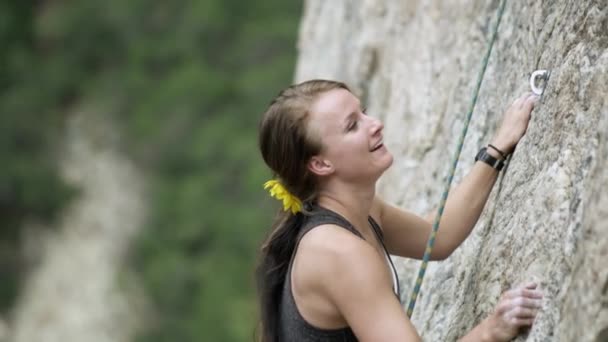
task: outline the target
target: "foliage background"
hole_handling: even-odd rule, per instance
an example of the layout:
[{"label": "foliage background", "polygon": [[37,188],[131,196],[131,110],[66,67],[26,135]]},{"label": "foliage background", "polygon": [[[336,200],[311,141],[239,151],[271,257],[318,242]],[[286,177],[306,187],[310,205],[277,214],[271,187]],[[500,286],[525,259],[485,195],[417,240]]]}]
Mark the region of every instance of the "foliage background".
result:
[{"label": "foliage background", "polygon": [[130,264],[138,273],[154,309],[148,327],[137,336],[137,341],[251,341],[256,321],[256,312],[252,275],[258,247],[269,226],[274,204],[264,196],[261,185],[269,175],[257,151],[257,122],[269,100],[283,87],[291,82],[296,53],[295,44],[301,8],[301,2],[274,0],[247,2],[233,0],[173,1],[147,0],[89,2],[14,0],[0,2],[0,149],[0,157],[4,162],[0,170],[0,275],[0,313],[9,313],[22,286],[26,269],[19,248],[20,229],[27,220],[52,223],[68,202],[77,198],[78,189],[71,189],[63,183],[57,172],[62,129],[71,107],[84,102],[97,104],[100,115],[112,116],[122,132],[124,149],[146,173],[151,188],[149,220],[133,247]]}]

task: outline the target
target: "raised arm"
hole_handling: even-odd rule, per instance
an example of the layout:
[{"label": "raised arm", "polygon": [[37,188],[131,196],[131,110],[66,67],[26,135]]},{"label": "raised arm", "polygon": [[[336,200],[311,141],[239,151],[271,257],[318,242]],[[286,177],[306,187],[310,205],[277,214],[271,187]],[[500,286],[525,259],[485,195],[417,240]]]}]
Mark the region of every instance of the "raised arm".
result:
[{"label": "raised arm", "polygon": [[[494,184],[497,178],[498,172],[486,163],[477,161],[458,186],[450,191],[440,224],[432,257],[434,259],[443,259],[450,255],[467,237],[475,225],[483,209]],[[387,246],[391,253],[402,256],[418,258],[422,257],[434,218],[435,212],[424,220],[411,213],[407,212],[376,199],[374,206],[384,232]],[[533,94],[525,94],[516,100],[508,109],[505,114],[501,125],[491,144],[506,153],[511,153],[520,139],[524,135],[527,128],[531,112],[538,97]],[[486,151],[496,158],[501,159],[500,154],[491,148]]]}]

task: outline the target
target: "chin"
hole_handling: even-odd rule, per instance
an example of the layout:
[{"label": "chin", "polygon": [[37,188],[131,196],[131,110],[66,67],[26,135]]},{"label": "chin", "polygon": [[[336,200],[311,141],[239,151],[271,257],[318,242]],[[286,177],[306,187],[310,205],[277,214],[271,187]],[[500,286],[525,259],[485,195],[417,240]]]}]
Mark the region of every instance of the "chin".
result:
[{"label": "chin", "polygon": [[392,166],[393,162],[393,158],[392,154],[389,153],[388,152],[384,158],[383,157],[382,169],[380,173],[380,175],[382,174],[388,169]]},{"label": "chin", "polygon": [[392,154],[388,153],[387,160],[388,158],[387,163],[385,169],[385,170],[391,167],[389,166],[392,166],[393,162],[393,158]]}]

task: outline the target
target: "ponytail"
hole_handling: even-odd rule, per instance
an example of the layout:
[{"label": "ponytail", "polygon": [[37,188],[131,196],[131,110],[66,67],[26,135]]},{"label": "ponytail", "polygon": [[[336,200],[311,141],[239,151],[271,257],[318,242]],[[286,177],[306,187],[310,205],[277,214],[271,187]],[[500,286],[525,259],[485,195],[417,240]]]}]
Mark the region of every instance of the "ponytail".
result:
[{"label": "ponytail", "polygon": [[279,308],[289,265],[296,246],[298,234],[301,226],[304,214],[301,212],[294,214],[288,211],[281,210],[278,215],[270,235],[262,247],[260,260],[256,272],[256,279],[257,287],[260,298],[260,303],[261,327],[262,331],[261,342],[278,342],[279,316]]}]

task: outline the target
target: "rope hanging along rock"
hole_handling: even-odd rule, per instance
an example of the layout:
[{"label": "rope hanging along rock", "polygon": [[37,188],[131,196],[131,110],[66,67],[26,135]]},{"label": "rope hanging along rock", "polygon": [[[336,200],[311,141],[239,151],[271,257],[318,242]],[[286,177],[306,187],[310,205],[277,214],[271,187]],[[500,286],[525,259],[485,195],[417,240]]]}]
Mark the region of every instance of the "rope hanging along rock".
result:
[{"label": "rope hanging along rock", "polygon": [[465,120],[464,125],[453,160],[449,175],[446,181],[445,187],[441,198],[437,214],[428,241],[412,294],[411,295],[407,310],[408,317],[412,316],[413,312],[426,270],[435,241],[436,234],[438,230],[440,221],[449,192],[462,149],[464,140],[466,136],[481,85],[492,49],[494,43],[497,35],[499,25],[505,8],[506,0],[502,0],[498,8],[496,22],[484,57],[482,61],[482,67],[477,79],[476,87],[473,93],[473,97]]}]

